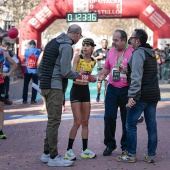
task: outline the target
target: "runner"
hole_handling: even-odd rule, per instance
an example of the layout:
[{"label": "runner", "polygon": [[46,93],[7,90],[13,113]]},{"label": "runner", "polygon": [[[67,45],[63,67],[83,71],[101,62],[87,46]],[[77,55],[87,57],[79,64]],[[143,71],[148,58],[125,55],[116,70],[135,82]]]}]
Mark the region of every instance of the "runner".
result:
[{"label": "runner", "polygon": [[85,74],[84,74],[77,79],[77,80],[73,81],[73,83],[70,94],[71,107],[72,109],[74,119],[74,123],[69,135],[69,138],[67,151],[65,154],[65,158],[69,159],[70,160],[76,160],[76,156],[73,152],[72,148],[77,132],[81,124],[82,128],[82,142],[83,146],[81,154],[82,159],[83,158],[92,158],[96,157],[96,154],[89,149],[88,148],[88,122],[90,115],[91,106],[90,99],[90,95],[88,83],[90,81],[90,75],[95,65],[95,61],[91,56],[93,52],[95,46],[96,46],[94,42],[91,38],[86,38],[85,40],[84,38],[82,45],[83,55],[75,56],[73,64],[73,71],[77,71],[83,69]]}]

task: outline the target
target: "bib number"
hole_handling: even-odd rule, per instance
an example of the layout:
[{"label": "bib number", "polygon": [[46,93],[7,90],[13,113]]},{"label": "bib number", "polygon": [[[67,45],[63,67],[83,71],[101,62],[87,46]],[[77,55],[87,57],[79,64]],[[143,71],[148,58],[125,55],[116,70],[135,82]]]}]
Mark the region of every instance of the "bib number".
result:
[{"label": "bib number", "polygon": [[89,82],[91,78],[90,75],[88,75],[84,74],[84,75],[79,76],[77,80],[78,81],[85,82]]}]

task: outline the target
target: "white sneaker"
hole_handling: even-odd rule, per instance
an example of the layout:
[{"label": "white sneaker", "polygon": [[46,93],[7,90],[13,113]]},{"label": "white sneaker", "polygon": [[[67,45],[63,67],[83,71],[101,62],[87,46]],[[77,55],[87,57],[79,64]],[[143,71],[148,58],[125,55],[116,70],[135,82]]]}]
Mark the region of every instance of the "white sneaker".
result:
[{"label": "white sneaker", "polygon": [[65,158],[72,161],[72,160],[76,160],[76,158],[75,154],[74,154],[72,149],[69,149],[65,154]]},{"label": "white sneaker", "polygon": [[89,149],[87,148],[84,152],[82,149],[81,157],[84,158],[88,158],[86,159],[90,158],[89,159],[97,157],[96,156],[96,154]]},{"label": "white sneaker", "polygon": [[63,166],[64,167],[73,165],[74,162],[66,159],[64,158],[60,155],[57,156],[53,159],[50,158],[47,164],[49,166],[59,166],[59,167]]},{"label": "white sneaker", "polygon": [[43,153],[40,159],[42,162],[47,163],[49,161],[50,155],[51,154],[47,154],[47,155]]}]

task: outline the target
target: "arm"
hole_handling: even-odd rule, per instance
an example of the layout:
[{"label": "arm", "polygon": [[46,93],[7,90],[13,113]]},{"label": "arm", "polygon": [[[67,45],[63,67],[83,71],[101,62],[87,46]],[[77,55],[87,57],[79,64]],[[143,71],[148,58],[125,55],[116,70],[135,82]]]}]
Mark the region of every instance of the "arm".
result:
[{"label": "arm", "polygon": [[110,69],[104,68],[96,75],[100,76],[103,75],[107,76],[110,72]]},{"label": "arm", "polygon": [[102,57],[104,56],[99,54],[101,53],[97,52],[100,50],[96,50],[93,55],[93,58],[96,60],[104,58]]},{"label": "arm", "polygon": [[145,58],[144,54],[142,54],[137,51],[133,54],[131,61],[132,59],[131,64],[131,81],[130,86],[128,92],[128,97],[130,98],[134,98],[135,100],[139,100],[140,97],[141,85],[143,74],[143,67],[145,59]]},{"label": "arm", "polygon": [[3,77],[8,76],[9,76],[14,72],[17,67],[17,63],[6,53],[4,53],[4,58],[11,64],[11,68],[9,72],[7,73],[3,73]]},{"label": "arm", "polygon": [[80,61],[80,57],[79,56],[75,56],[73,60],[73,65],[72,70],[75,71],[76,71],[77,66],[79,61]]},{"label": "arm", "polygon": [[44,51],[43,50],[40,54],[40,55],[37,62],[37,67],[39,65],[42,59]]},{"label": "arm", "polygon": [[79,75],[79,73],[74,71],[72,71],[71,66],[71,62],[73,54],[73,50],[71,46],[70,45],[62,44],[64,45],[60,48],[61,60],[60,58],[61,72],[62,76],[69,79],[77,79]]}]

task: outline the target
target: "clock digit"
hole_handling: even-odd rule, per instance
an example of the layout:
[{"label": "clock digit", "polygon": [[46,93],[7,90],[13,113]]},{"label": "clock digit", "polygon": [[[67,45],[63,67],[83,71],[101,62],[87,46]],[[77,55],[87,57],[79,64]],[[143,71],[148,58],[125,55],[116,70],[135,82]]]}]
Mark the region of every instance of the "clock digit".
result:
[{"label": "clock digit", "polygon": [[92,16],[92,21],[96,21],[97,20],[96,15],[96,13],[93,13]]},{"label": "clock digit", "polygon": [[68,22],[71,22],[72,20],[72,14],[67,14],[67,18]]},{"label": "clock digit", "polygon": [[86,14],[88,15],[87,18],[88,21],[91,21],[92,20],[91,15],[91,13]]},{"label": "clock digit", "polygon": [[83,15],[80,14],[79,13],[77,18],[79,19],[76,21],[81,21],[81,16]]},{"label": "clock digit", "polygon": [[89,15],[85,13],[81,15],[84,15],[82,17],[82,21],[87,21],[88,20],[87,15]]}]

